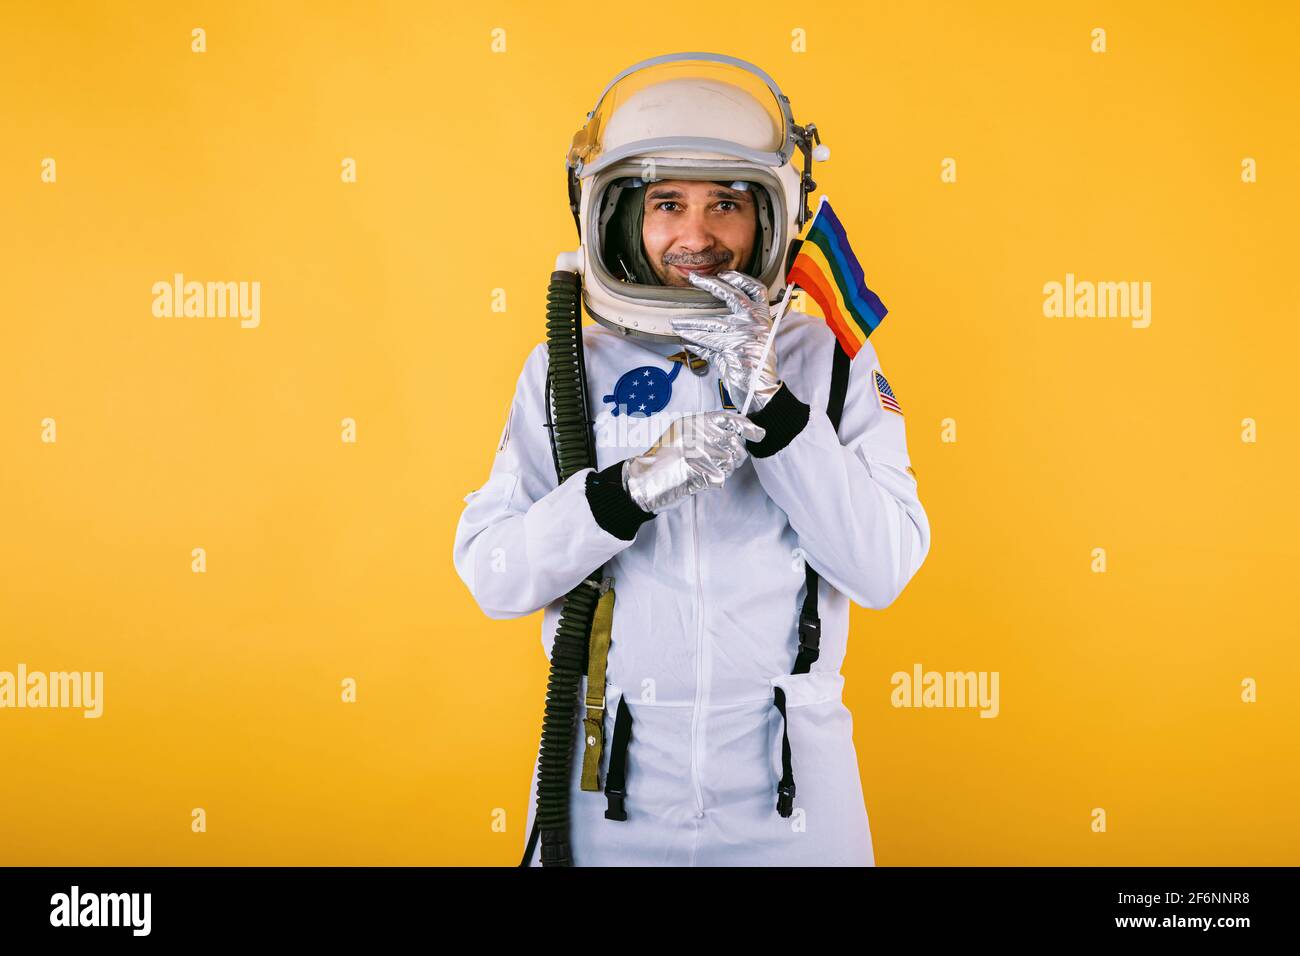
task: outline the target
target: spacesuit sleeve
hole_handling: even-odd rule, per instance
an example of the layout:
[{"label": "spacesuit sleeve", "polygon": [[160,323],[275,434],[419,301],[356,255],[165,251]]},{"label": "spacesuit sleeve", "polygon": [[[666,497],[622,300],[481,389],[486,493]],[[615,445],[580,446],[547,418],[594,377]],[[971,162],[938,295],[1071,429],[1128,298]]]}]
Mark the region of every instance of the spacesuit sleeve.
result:
[{"label": "spacesuit sleeve", "polygon": [[784,388],[754,419],[773,418],[768,438],[785,430],[794,434],[774,451],[758,446],[750,457],[765,491],[786,513],[807,560],[818,573],[860,607],[883,609],[895,600],[923,563],[930,546],[930,524],[918,496],[917,480],[908,455],[903,415],[884,406],[890,400],[878,393],[874,372],[882,371],[876,351],[868,339],[851,362],[843,413],[838,434],[823,408],[808,408]]},{"label": "spacesuit sleeve", "polygon": [[586,467],[558,484],[545,416],[548,355],[545,345],[538,345],[529,355],[521,372],[487,481],[468,495],[456,530],[453,555],[456,570],[485,614],[496,619],[519,617],[537,611],[568,592],[634,540],[637,527],[654,516],[639,509],[622,488],[618,473],[620,462],[599,472]]}]

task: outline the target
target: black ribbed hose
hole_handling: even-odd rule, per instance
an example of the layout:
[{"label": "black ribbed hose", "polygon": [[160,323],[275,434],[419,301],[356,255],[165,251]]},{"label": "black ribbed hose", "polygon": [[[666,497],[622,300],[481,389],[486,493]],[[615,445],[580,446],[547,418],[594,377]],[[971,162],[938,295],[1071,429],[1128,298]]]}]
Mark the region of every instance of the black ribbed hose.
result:
[{"label": "black ribbed hose", "polygon": [[[564,599],[552,650],[540,747],[535,824],[521,866],[529,866],[536,837],[540,834],[542,866],[572,866],[569,836],[569,799],[577,705],[595,608],[598,602],[601,569],[596,569],[588,579],[571,590]],[[557,271],[552,274],[547,297],[547,340],[549,357],[547,418],[558,481],[562,483],[577,472],[596,465],[593,425],[588,414],[581,332],[581,286],[577,273]]]}]

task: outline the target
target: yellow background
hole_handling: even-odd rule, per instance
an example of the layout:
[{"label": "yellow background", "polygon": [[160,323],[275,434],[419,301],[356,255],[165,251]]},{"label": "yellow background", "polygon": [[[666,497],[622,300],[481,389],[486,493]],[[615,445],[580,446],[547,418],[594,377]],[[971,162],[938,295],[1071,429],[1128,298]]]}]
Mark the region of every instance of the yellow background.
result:
[{"label": "yellow background", "polygon": [[[104,670],[106,712],[0,710],[0,864],[514,864],[519,857],[547,673],[536,616],[500,623],[483,617],[452,568],[451,545],[464,494],[484,482],[523,357],[544,335],[544,290],[557,253],[577,245],[560,173],[569,138],[617,70],[658,53],[705,49],[755,61],[789,94],[797,122],[816,121],[833,157],[817,172],[890,315],[872,339],[907,416],[909,446],[934,534],[928,561],[897,603],[882,613],[855,609],[845,674],[878,864],[1297,864],[1297,546],[1296,251],[1300,16],[1294,4],[789,3],[606,5],[595,18],[567,4],[31,3],[6,3],[0,16],[0,247],[4,298],[0,352],[0,669]],[[1001,672],[1001,716],[890,707],[890,674],[924,668]],[[178,272],[197,280],[261,281],[262,322],[152,317],[152,284]],[[1044,318],[1043,284],[1078,279],[1152,282],[1152,321]],[[339,702],[343,678],[358,680],[358,703]],[[208,573],[190,572],[193,547],[207,548]],[[1092,28],[1107,29],[1108,53],[1090,52]],[[358,183],[340,182],[342,158],[357,159]],[[342,418],[357,419],[358,443],[340,442]],[[191,28],[207,29],[207,53],[191,53]],[[1107,833],[1090,831],[1092,807],[1108,811]],[[56,158],[57,183],[40,182],[42,158]],[[958,182],[940,182],[942,158],[957,160]],[[1258,183],[1240,181],[1245,156],[1258,160]],[[57,420],[57,444],[39,441],[44,417]],[[1258,703],[1240,701],[1242,679],[1258,681]],[[207,810],[207,833],[191,833],[192,808]],[[1091,572],[1094,547],[1107,549],[1108,572]],[[1241,442],[1245,417],[1258,421],[1258,443]],[[806,30],[807,53],[791,52],[792,30]],[[506,30],[506,52],[491,52],[492,29]]]}]

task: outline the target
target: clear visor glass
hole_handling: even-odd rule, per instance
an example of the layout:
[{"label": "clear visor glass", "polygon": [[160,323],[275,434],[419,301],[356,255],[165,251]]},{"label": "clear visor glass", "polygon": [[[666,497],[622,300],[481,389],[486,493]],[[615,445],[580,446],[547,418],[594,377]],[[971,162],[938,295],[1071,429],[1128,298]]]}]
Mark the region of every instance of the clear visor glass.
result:
[{"label": "clear visor glass", "polygon": [[[621,108],[651,86],[672,81],[704,80],[705,85],[692,88],[692,97],[677,112],[671,136],[704,140],[721,135],[711,118],[726,110],[734,123],[725,139],[742,142],[756,153],[781,154],[788,141],[787,115],[766,75],[731,63],[706,59],[684,59],[655,63],[636,69],[612,83],[590,115],[587,124],[574,135],[567,159],[569,167],[592,168],[614,148],[633,140],[658,138],[652,123],[645,127],[643,136],[637,134],[636,119],[615,118]],[[614,143],[607,143],[613,119],[616,130]],[[738,97],[734,91],[745,93],[748,97]]]},{"label": "clear visor glass", "polygon": [[646,180],[637,175],[617,175],[635,169],[629,162],[597,177],[601,181],[595,204],[595,264],[607,286],[641,299],[707,304],[712,300],[691,285],[681,268],[692,267],[716,272],[731,268],[770,282],[778,270],[783,236],[784,209],[774,180],[765,181],[752,170],[735,170],[731,176],[720,168],[658,167],[656,179]]}]

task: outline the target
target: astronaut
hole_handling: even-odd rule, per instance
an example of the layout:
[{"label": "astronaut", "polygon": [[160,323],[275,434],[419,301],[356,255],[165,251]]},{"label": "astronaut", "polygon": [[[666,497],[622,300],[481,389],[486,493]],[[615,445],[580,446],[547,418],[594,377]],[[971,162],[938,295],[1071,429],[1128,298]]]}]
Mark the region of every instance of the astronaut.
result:
[{"label": "astronaut", "polygon": [[[874,853],[840,671],[847,645],[850,601],[870,610],[888,608],[916,573],[929,551],[930,531],[908,452],[901,406],[868,339],[848,366],[838,427],[828,417],[837,340],[823,318],[789,310],[764,354],[794,243],[809,213],[815,127],[796,125],[776,83],[754,65],[714,53],[660,56],[628,68],[606,87],[565,161],[581,247],[556,263],[582,276],[582,303],[595,322],[581,327],[581,343],[597,462],[559,482],[549,429],[548,348],[541,343],[526,357],[486,483],[466,496],[453,547],[456,570],[486,616],[503,620],[542,611],[542,645],[550,658],[563,597],[601,567],[616,591],[604,664],[604,705],[587,703],[597,732],[574,735],[569,837],[576,865],[874,865]],[[813,662],[800,672],[795,660],[807,647],[809,609],[819,625]],[[539,768],[534,764],[527,829],[533,833]],[[540,865],[535,838],[524,859]],[[803,152],[803,170],[792,167],[795,149]],[[752,388],[748,415],[737,413]]]}]

